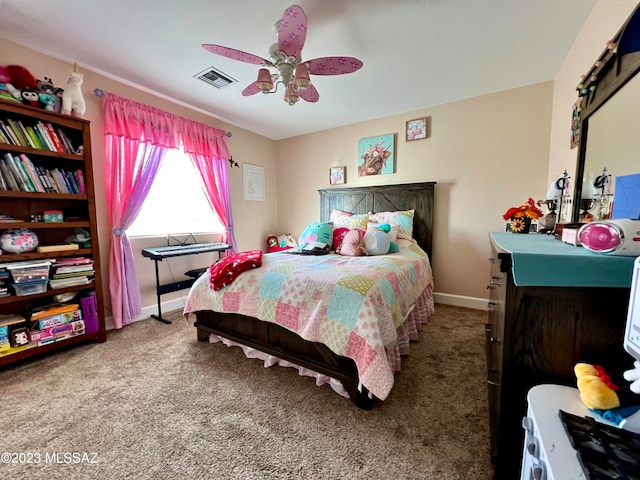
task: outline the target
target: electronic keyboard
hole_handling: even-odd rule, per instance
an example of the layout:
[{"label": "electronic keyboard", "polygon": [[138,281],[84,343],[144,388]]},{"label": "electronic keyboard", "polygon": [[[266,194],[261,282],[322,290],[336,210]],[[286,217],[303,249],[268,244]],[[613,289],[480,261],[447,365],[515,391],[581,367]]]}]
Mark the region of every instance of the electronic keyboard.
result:
[{"label": "electronic keyboard", "polygon": [[162,260],[163,258],[204,253],[218,251],[223,251],[231,248],[228,244],[215,242],[217,243],[190,244],[186,245],[180,245],[143,249],[142,254],[143,256],[157,260]]}]

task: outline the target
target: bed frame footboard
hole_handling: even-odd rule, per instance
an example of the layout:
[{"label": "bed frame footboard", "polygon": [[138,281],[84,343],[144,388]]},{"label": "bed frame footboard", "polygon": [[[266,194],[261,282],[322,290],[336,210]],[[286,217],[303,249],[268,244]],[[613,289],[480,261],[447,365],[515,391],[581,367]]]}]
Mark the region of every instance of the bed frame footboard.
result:
[{"label": "bed frame footboard", "polygon": [[197,339],[202,342],[207,341],[210,333],[217,335],[329,376],[339,380],[348,392],[352,401],[360,408],[367,410],[373,408],[376,398],[369,398],[369,391],[363,387],[362,391],[358,391],[359,378],[354,360],[336,354],[322,344],[304,340],[298,335],[278,325],[258,320],[254,318],[238,314],[207,311],[196,312],[196,321],[194,325],[197,329]]}]

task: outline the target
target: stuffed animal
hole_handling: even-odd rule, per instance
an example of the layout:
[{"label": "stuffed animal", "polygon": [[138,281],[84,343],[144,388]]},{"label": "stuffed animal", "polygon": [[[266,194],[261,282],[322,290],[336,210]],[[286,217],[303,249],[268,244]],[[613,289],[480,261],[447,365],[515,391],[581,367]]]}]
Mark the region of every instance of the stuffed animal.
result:
[{"label": "stuffed animal", "polygon": [[617,392],[621,388],[612,382],[610,377],[602,367],[585,363],[579,363],[575,365],[574,370],[577,380],[577,386],[580,392],[580,396],[583,402],[588,408],[600,410],[605,410],[620,407],[620,402]]},{"label": "stuffed animal", "polygon": [[372,228],[368,228],[363,238],[366,251],[368,255],[381,255],[389,253],[394,253],[400,251],[397,242],[391,240],[391,234],[390,236],[391,226],[388,224],[381,224]]},{"label": "stuffed animal", "polygon": [[61,113],[82,118],[85,112],[85,102],[81,88],[83,81],[83,74],[78,71],[77,64],[74,64],[74,69],[69,71],[69,75],[66,87],[62,95],[62,106]]},{"label": "stuffed animal", "polygon": [[[577,363],[574,368],[577,379],[577,386],[580,392],[580,397],[584,404],[596,415],[621,428],[623,427],[630,417],[635,415],[640,409],[640,401],[637,395],[628,387],[621,388],[612,382],[611,378],[602,366],[583,363]],[[628,372],[623,372],[625,378]],[[632,423],[638,421],[633,419]]]},{"label": "stuffed animal", "polygon": [[295,239],[289,234],[284,234],[277,237],[273,234],[269,234],[266,238],[267,248],[267,253],[279,252],[280,251],[288,250],[292,248],[298,248]]},{"label": "stuffed animal", "polygon": [[11,78],[8,72],[4,67],[0,66],[0,98],[8,100],[13,100],[20,101],[21,96],[20,92],[11,82]]},{"label": "stuffed animal", "polygon": [[329,246],[329,249],[332,249],[333,241],[333,222],[313,222],[305,228],[300,236],[298,243],[302,249],[307,242],[318,242],[323,243]]},{"label": "stuffed animal", "polygon": [[6,67],[6,71],[11,80],[11,82],[16,89],[21,90],[26,89],[37,90],[38,85],[37,80],[25,67],[16,65],[9,65]]}]

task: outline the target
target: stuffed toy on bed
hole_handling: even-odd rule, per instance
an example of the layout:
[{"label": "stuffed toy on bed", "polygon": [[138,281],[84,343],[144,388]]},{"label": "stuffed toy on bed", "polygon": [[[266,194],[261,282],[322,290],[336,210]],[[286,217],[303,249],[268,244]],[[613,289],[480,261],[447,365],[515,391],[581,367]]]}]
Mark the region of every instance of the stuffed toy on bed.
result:
[{"label": "stuffed toy on bed", "polygon": [[392,236],[390,235],[391,227],[389,224],[382,224],[374,226],[369,225],[363,238],[364,244],[368,255],[383,255],[389,253],[394,253],[399,251],[398,244],[394,241],[392,241]]}]

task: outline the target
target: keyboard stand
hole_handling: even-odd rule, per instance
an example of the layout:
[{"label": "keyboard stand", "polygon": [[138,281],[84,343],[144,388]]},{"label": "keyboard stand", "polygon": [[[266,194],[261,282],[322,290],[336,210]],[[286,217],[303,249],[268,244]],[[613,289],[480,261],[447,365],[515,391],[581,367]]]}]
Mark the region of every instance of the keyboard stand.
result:
[{"label": "keyboard stand", "polygon": [[[161,306],[161,295],[189,288],[195,283],[197,277],[187,279],[162,285],[160,284],[158,263],[163,258],[153,257],[155,268],[156,290],[158,310],[158,314],[152,314],[150,317],[166,324],[171,324],[172,322],[162,317]],[[221,248],[204,252],[202,251],[195,251],[189,254],[209,253],[213,251],[218,251],[218,258],[220,258],[222,252],[231,248],[230,246],[226,246]],[[189,271],[188,274],[193,271]]]}]

